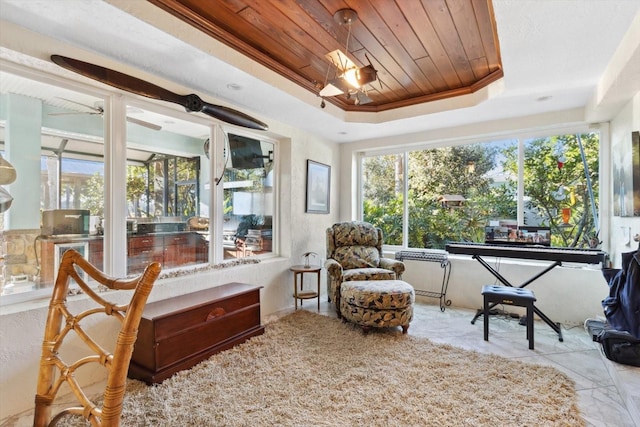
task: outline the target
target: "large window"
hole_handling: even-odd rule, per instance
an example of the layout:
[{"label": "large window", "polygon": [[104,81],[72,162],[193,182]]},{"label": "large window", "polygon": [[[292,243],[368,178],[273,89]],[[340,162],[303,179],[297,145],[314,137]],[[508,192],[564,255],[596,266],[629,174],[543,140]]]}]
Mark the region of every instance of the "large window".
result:
[{"label": "large window", "polygon": [[[1,302],[8,300],[20,300],[23,295],[45,295],[53,285],[58,260],[67,248],[76,248],[98,267],[102,267],[102,251],[89,242],[88,235],[97,233],[98,219],[104,215],[104,121],[101,113],[105,102],[103,98],[75,88],[55,86],[3,71],[0,77],[11,91],[1,93],[0,124],[0,151],[16,170],[16,180],[3,188],[13,199],[10,207],[0,214],[0,252],[2,252],[0,284],[2,291]],[[88,236],[82,242],[76,235]]]},{"label": "large window", "polygon": [[128,147],[126,193],[127,225],[127,273],[132,274],[139,273],[151,262],[159,262],[164,269],[181,268],[208,262],[210,234],[209,219],[209,204],[201,199],[201,193],[205,193],[202,182],[208,182],[208,177],[204,177],[201,165],[206,154],[203,147],[210,134],[210,127],[133,106],[127,106],[127,143]]},{"label": "large window", "polygon": [[[597,133],[559,135],[529,139],[509,139],[364,156],[362,160],[362,219],[383,228],[386,244],[415,248],[443,249],[448,241],[485,242],[487,226],[515,227],[532,226],[551,228],[552,245],[568,247],[585,247],[597,245],[598,165],[599,138]],[[523,184],[519,185],[519,176],[523,176]]]},{"label": "large window", "polygon": [[104,162],[100,160],[89,160],[75,159],[63,149],[58,156],[46,155],[41,158],[41,210],[60,209],[88,209],[92,215],[103,216],[104,178]]},{"label": "large window", "polygon": [[363,214],[364,220],[370,222],[383,229],[385,238],[385,243],[389,245],[402,245],[403,241],[404,183],[404,173],[405,167],[404,154],[392,154],[388,155],[365,157],[362,164],[363,176]]},{"label": "large window", "polygon": [[249,137],[233,134],[228,134],[228,142],[229,156],[224,174],[224,258],[238,258],[271,252],[273,247],[273,220],[274,158],[274,144]]},{"label": "large window", "polygon": [[544,138],[528,139],[524,141],[524,191],[525,209],[524,224],[549,226],[552,231],[552,245],[564,247],[595,247],[599,244],[598,223],[599,189],[599,135],[594,133],[560,135]]},{"label": "large window", "polygon": [[[273,142],[259,141],[252,134],[231,136],[225,144],[223,132],[211,120],[136,99],[123,100],[108,93],[94,94],[91,88],[63,81],[58,84],[40,82],[40,77],[21,70],[12,73],[0,71],[3,86],[12,90],[0,93],[0,155],[14,167],[17,173],[16,182],[0,186],[0,271],[0,305],[48,296],[53,285],[60,257],[69,248],[77,249],[99,269],[116,276],[138,274],[152,261],[160,262],[164,270],[220,261],[231,234],[233,249],[225,252],[224,257],[250,256],[272,252],[274,146]],[[210,219],[221,220],[224,215],[224,233],[213,234]],[[104,118],[108,113],[113,120],[107,134]],[[224,172],[213,168],[226,165]],[[212,135],[219,135],[211,145]]]},{"label": "large window", "polygon": [[199,214],[199,189],[200,157],[187,158],[175,156],[156,156],[149,160],[140,164],[130,164],[127,169],[127,192],[128,218],[146,218],[177,217],[184,221]]}]

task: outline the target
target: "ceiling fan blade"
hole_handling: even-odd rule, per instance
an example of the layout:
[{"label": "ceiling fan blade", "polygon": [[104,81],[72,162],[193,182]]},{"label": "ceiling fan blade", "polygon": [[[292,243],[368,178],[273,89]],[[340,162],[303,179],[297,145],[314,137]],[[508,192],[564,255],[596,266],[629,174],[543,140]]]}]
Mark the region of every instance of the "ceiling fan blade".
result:
[{"label": "ceiling fan blade", "polygon": [[102,113],[94,112],[66,112],[64,113],[49,113],[46,115],[50,116],[54,116],[73,115],[102,115]]},{"label": "ceiling fan blade", "polygon": [[[91,115],[104,115],[104,108],[100,106],[90,106],[67,98],[57,97],[58,98],[71,103],[82,106],[88,109],[92,110],[92,112],[84,112],[62,113],[51,113],[47,115],[51,116],[72,115],[86,114]],[[125,118],[128,122],[136,124],[154,130],[160,130],[163,128],[159,125],[138,119],[128,116]]]},{"label": "ceiling fan blade", "polygon": [[181,105],[189,112],[201,112],[223,121],[252,129],[267,130],[268,126],[264,123],[245,114],[230,108],[210,104],[204,101],[196,94],[180,95],[145,81],[107,68],[59,55],[52,55],[51,60],[58,65],[69,70],[117,88],[143,96]]},{"label": "ceiling fan blade", "polygon": [[[148,122],[128,116],[126,118],[127,122],[133,123],[154,130],[161,130],[162,128],[161,126],[153,123]],[[48,116],[56,116],[77,115],[99,115],[102,117],[104,113],[94,112],[70,112],[68,113],[49,113]]]},{"label": "ceiling fan blade", "polygon": [[90,106],[86,104],[75,101],[67,98],[57,97],[55,98],[57,98],[65,101],[71,103],[84,107],[92,111],[91,113],[85,113],[88,114],[103,114],[105,110],[101,107]]},{"label": "ceiling fan blade", "polygon": [[142,120],[127,116],[126,120],[130,123],[136,124],[153,130],[160,130],[163,128],[159,125],[157,125],[153,123],[147,122]]}]

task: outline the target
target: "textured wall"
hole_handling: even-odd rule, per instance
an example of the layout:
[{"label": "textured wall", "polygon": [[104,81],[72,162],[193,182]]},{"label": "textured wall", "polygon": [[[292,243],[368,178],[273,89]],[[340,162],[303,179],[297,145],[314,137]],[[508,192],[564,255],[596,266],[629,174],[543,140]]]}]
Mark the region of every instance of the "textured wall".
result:
[{"label": "textured wall", "polygon": [[[620,269],[621,261],[621,254],[625,252],[629,252],[638,248],[639,242],[634,242],[633,237],[640,234],[640,217],[625,217],[613,216],[613,206],[610,205],[607,213],[611,219],[611,256],[615,267]],[[640,92],[638,92],[630,102],[626,105],[618,116],[611,123],[610,127],[612,144],[621,139],[630,137],[632,131],[640,131]],[[629,158],[631,157],[631,153],[629,153]]]}]

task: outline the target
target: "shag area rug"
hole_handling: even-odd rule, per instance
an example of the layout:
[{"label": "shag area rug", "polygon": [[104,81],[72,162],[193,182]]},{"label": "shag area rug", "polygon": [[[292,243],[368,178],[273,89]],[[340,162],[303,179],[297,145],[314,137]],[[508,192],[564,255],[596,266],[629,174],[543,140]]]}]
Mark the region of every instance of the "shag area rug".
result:
[{"label": "shag area rug", "polygon": [[584,426],[576,404],[576,395],[572,380],[554,368],[523,363],[492,355],[485,355],[446,345],[436,345],[426,339],[401,334],[399,330],[377,331],[364,335],[361,330],[334,318],[300,310],[267,325],[264,334],[230,350],[218,354],[187,371],[180,372],[160,385],[148,387],[144,383],[130,380],[125,398],[121,426],[356,426]]}]

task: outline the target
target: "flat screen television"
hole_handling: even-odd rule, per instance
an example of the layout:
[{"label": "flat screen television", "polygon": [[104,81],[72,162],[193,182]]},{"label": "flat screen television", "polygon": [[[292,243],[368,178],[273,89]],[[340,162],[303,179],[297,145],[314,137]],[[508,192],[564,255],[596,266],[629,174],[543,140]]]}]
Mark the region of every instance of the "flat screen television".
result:
[{"label": "flat screen television", "polygon": [[232,134],[228,134],[229,145],[230,149],[231,162],[233,169],[247,169],[264,168],[264,159],[260,141],[255,139]]}]

